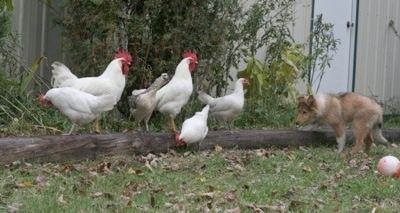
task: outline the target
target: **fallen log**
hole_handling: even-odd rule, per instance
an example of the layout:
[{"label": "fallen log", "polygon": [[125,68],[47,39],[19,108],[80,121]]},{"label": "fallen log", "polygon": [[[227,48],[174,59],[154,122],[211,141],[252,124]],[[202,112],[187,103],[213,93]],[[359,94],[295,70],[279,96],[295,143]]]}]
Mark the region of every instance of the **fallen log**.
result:
[{"label": "fallen log", "polygon": [[[124,154],[134,154],[138,155],[142,154],[167,152],[171,148],[175,148],[173,138],[173,134],[169,133],[114,133],[110,134],[85,134],[69,136],[54,135],[48,136],[18,138],[14,137],[4,138],[0,138],[0,164],[7,164],[19,160],[44,162],[49,161],[55,161],[59,162],[76,160],[91,159],[101,156],[107,155]],[[251,149],[264,148],[274,146],[278,147],[297,146],[322,145],[326,146],[336,144],[335,138],[333,132],[329,130],[317,131],[274,130],[273,130],[245,130],[232,133],[219,131],[210,131],[206,138],[201,145],[200,150],[212,149],[217,145],[226,148]],[[394,130],[384,130],[383,135],[392,143],[400,142],[400,131]],[[352,131],[348,130],[347,135],[348,141],[354,142]]]}]

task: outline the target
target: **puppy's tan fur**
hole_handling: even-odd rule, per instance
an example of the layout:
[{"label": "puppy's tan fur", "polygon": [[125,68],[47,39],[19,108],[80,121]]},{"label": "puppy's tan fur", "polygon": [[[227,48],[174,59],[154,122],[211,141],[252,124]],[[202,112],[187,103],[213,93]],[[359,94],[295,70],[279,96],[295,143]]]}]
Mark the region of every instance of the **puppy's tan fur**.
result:
[{"label": "puppy's tan fur", "polygon": [[298,112],[296,124],[301,126],[307,123],[324,123],[332,127],[334,131],[338,145],[338,153],[342,152],[345,144],[345,124],[352,122],[354,127],[354,134],[356,139],[356,143],[351,152],[355,153],[360,151],[365,141],[365,151],[368,155],[371,146],[375,139],[379,143],[388,146],[390,145],[382,135],[381,129],[383,117],[383,111],[380,105],[373,100],[358,94],[350,92],[334,94],[322,94],[298,97]]}]

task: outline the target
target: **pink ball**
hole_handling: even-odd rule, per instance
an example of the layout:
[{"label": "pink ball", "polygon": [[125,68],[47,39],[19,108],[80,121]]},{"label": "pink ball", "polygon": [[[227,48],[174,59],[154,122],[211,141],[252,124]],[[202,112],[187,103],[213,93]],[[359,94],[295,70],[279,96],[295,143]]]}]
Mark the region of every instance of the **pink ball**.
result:
[{"label": "pink ball", "polygon": [[378,172],[386,176],[391,177],[400,177],[400,163],[399,159],[393,156],[386,156],[382,158],[381,158],[377,166],[377,168]]}]

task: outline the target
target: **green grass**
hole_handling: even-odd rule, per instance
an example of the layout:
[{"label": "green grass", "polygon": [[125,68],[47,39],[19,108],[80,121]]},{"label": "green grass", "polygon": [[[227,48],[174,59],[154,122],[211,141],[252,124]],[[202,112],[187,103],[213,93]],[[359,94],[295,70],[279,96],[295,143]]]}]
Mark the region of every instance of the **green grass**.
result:
[{"label": "green grass", "polygon": [[398,194],[400,187],[398,180],[382,176],[376,172],[376,165],[380,158],[389,154],[400,156],[399,148],[386,149],[379,146],[373,148],[370,157],[361,154],[353,155],[338,155],[333,152],[333,147],[291,148],[280,149],[276,148],[253,150],[215,150],[196,153],[183,152],[179,153],[172,151],[166,154],[142,156],[113,156],[91,161],[66,163],[62,164],[52,163],[16,162],[4,167],[0,177],[0,211],[9,211],[14,208],[22,212],[200,212],[210,210],[214,212],[223,212],[227,210],[238,209],[242,212],[257,212],[257,208],[265,211],[280,210],[288,212],[371,212],[374,208],[379,212],[396,212],[400,207],[400,198]]}]

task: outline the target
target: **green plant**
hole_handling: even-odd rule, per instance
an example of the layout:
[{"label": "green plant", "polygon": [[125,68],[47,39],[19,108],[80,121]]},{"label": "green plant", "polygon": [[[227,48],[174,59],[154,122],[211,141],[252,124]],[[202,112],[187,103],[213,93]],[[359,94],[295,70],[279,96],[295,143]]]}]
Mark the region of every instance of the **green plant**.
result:
[{"label": "green plant", "polygon": [[2,86],[6,84],[5,77],[18,77],[19,71],[19,58],[16,53],[16,49],[18,49],[19,42],[16,34],[12,29],[12,17],[13,13],[11,9],[12,9],[12,5],[10,6],[8,1],[0,1],[0,66],[1,80]]},{"label": "green plant", "polygon": [[247,87],[248,91],[246,94],[248,98],[261,100],[266,99],[275,103],[285,103],[288,97],[290,101],[295,101],[297,93],[297,91],[294,86],[299,77],[301,70],[305,68],[305,57],[302,53],[303,49],[302,45],[293,45],[289,43],[286,43],[287,47],[282,45],[280,49],[273,49],[274,47],[269,48],[267,55],[273,55],[273,58],[267,57],[267,61],[265,64],[253,56],[245,60],[247,64],[246,68],[238,73],[238,77],[247,77],[253,80],[252,81],[251,85]]},{"label": "green plant", "polygon": [[0,4],[0,8],[3,10],[7,10],[12,11],[13,9],[13,5],[12,0],[1,0]]},{"label": "green plant", "polygon": [[[264,63],[257,59],[253,56],[245,60],[247,64],[246,68],[238,73],[238,77],[250,77],[252,83],[247,88],[246,96],[247,98],[245,110],[243,117],[244,122],[251,126],[258,126],[258,128],[277,128],[290,127],[294,120],[295,110],[294,104],[297,96],[297,90],[294,85],[298,80],[300,74],[305,65],[305,57],[302,52],[302,45],[295,45],[285,47],[273,53],[274,58],[269,60],[269,63]],[[287,45],[291,45],[289,42]]]},{"label": "green plant", "polygon": [[[316,19],[313,20],[313,29],[310,36],[309,40],[311,53],[308,57],[310,66],[308,77],[309,82],[308,93],[317,93],[320,87],[321,82],[323,77],[325,73],[325,68],[330,67],[330,63],[333,59],[333,56],[337,49],[337,47],[340,43],[340,40],[335,38],[333,32],[333,24],[329,23],[324,23],[322,14],[318,14]],[[315,92],[311,89],[313,85],[317,85]]]},{"label": "green plant", "polygon": [[0,1],[0,83],[0,136],[21,135],[29,135],[37,133],[44,134],[39,129],[50,129],[55,130],[55,128],[45,126],[42,119],[43,114],[38,107],[38,102],[36,98],[36,94],[31,92],[32,86],[43,83],[42,79],[36,76],[36,72],[40,64],[44,57],[40,57],[30,68],[24,64],[16,52],[19,48],[19,42],[17,34],[12,29],[12,1]]}]

